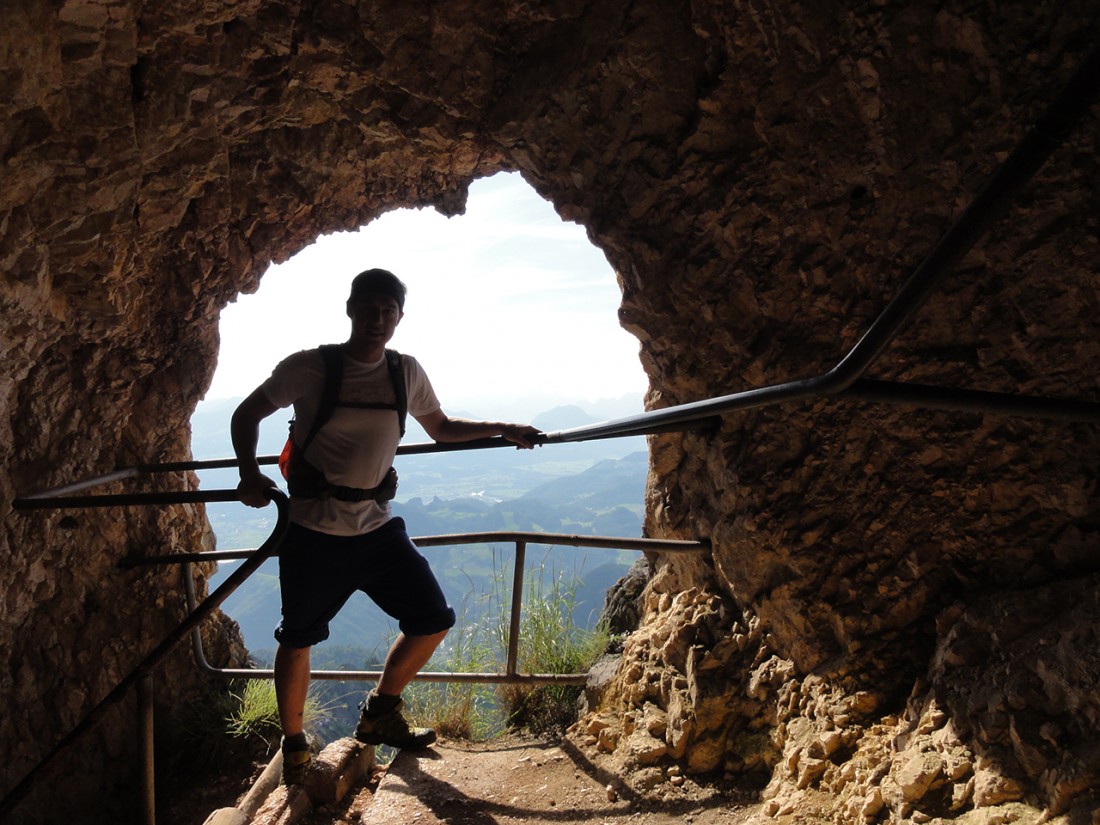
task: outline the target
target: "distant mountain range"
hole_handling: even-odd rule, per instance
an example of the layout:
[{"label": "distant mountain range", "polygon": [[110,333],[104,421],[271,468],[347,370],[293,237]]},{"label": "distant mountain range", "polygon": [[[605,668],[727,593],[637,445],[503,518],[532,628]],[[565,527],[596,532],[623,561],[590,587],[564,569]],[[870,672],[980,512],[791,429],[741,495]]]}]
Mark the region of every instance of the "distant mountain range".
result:
[{"label": "distant mountain range", "polygon": [[[553,444],[530,451],[496,449],[398,457],[397,466],[401,481],[393,513],[405,518],[412,536],[511,530],[640,537],[648,458],[643,437],[569,444]],[[528,574],[543,583],[556,579],[574,590],[573,619],[582,626],[591,626],[600,612],[606,592],[638,556],[636,552],[532,545],[528,549]],[[450,600],[467,622],[479,621],[504,581],[510,586],[514,548],[509,544],[430,547],[423,549]],[[271,633],[280,616],[276,562],[269,562],[224,604],[224,610],[239,623],[246,643],[261,658],[274,645]],[[365,661],[375,654],[383,655],[397,626],[361,594],[356,594],[332,625],[329,646],[359,650]],[[221,549],[258,546],[271,531],[271,514],[231,504],[212,504],[206,509]],[[227,421],[238,401],[225,401],[201,405],[192,420],[193,452],[197,459],[231,456]],[[640,396],[633,411],[624,398],[617,414],[600,416],[573,405],[556,407],[535,417],[531,422],[548,433],[641,411]],[[261,430],[260,453],[277,454],[286,435],[285,419]],[[235,470],[200,472],[203,487],[234,487],[237,479]],[[406,443],[422,443],[429,440],[410,417]],[[225,563],[211,583],[215,587],[233,567]]]}]

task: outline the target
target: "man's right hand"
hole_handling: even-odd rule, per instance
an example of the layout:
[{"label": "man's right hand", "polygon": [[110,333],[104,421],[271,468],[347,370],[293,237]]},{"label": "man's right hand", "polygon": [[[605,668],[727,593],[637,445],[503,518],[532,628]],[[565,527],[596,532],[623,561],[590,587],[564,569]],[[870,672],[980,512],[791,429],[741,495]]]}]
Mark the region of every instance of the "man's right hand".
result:
[{"label": "man's right hand", "polygon": [[262,388],[256,388],[236,409],[231,419],[230,432],[241,480],[237,488],[239,501],[251,507],[258,508],[265,507],[271,499],[267,492],[278,485],[260,471],[256,456],[260,422],[278,409],[266,397]]},{"label": "man's right hand", "polygon": [[276,483],[264,474],[258,472],[243,476],[237,488],[238,497],[241,502],[248,506],[256,508],[263,508],[270,502],[269,489],[278,487]]}]

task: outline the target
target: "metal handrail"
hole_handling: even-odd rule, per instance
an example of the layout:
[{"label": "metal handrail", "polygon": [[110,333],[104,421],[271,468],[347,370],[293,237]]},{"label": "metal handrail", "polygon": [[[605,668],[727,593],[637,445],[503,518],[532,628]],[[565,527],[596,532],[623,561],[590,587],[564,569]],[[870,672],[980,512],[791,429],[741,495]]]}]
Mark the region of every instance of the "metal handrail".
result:
[{"label": "metal handrail", "polygon": [[[514,543],[516,548],[513,576],[505,672],[420,671],[413,677],[414,681],[457,683],[516,684],[560,684],[583,685],[587,679],[587,673],[519,673],[517,669],[523,584],[527,544],[560,545],[606,549],[633,549],[647,552],[678,553],[706,551],[709,542],[596,536],[519,531],[491,531],[487,532],[414,537],[413,541],[419,548],[500,542]],[[192,646],[199,669],[211,677],[230,679],[269,679],[274,677],[274,670],[255,668],[217,668],[209,664],[204,651],[201,636],[197,628],[192,633]],[[190,569],[191,562],[209,561],[214,552],[185,554],[169,554],[132,560],[131,565],[177,563],[184,564],[184,581],[189,605],[194,603],[195,591]],[[337,681],[377,680],[383,675],[381,670],[319,670],[311,672],[311,679]],[[248,559],[257,551],[238,550],[217,552],[218,559]]]},{"label": "metal handrail", "polygon": [[[146,822],[155,822],[152,722],[151,673],[181,639],[191,634],[195,660],[199,670],[213,677],[232,679],[273,679],[272,670],[216,668],[210,665],[202,645],[200,625],[265,562],[274,556],[289,526],[289,500],[284,492],[274,487],[268,492],[279,513],[270,537],[256,550],[163,555],[124,560],[123,567],[182,562],[188,613],[178,626],[32,768],[30,772],[0,801],[0,816],[6,815],[26,797],[42,774],[115,706],[135,684],[139,687],[139,703],[143,724]],[[516,546],[505,673],[418,672],[414,680],[458,683],[582,685],[588,674],[524,674],[517,671],[520,621],[527,542],[667,552],[700,552],[708,546],[706,542],[644,539],[507,531],[418,537],[416,541],[423,547],[511,540]],[[152,465],[125,470],[16,499],[12,506],[19,510],[76,509],[139,505],[229,502],[240,501],[236,490],[104,494],[77,496],[66,493],[81,492],[102,484],[165,470],[165,465]],[[212,559],[242,558],[245,562],[199,604],[189,564]],[[382,671],[312,671],[312,679],[351,681],[380,679]]]},{"label": "metal handrail", "polygon": [[1100,423],[1100,404],[903,383],[860,380],[871,365],[928,299],[944,276],[960,261],[1065,138],[1100,94],[1100,47],[1088,56],[1061,92],[1003,162],[991,178],[848,353],[831,369],[817,376],[744,391],[704,401],[683,404],[628,418],[553,433],[557,439],[565,441],[645,433],[660,425],[686,427],[729,412],[832,395],[847,396],[861,400],[909,404],[940,409],[990,411],[1025,416]]},{"label": "metal handrail", "polygon": [[[72,729],[39,762],[0,802],[0,818],[11,811],[30,791],[42,772],[72,747],[77,740],[99,723],[112,707],[122,701],[129,689],[145,680],[170,652],[174,646],[213,613],[260,565],[274,554],[286,533],[289,525],[289,500],[282,491],[275,489],[269,491],[269,500],[277,507],[277,518],[271,534],[251,558],[232,574],[201,603],[197,606]],[[212,491],[187,491],[172,493],[135,493],[110,495],[24,499],[19,509],[60,509],[155,504],[220,502],[237,500],[236,490],[216,490]]]},{"label": "metal handrail", "polygon": [[[956,411],[981,412],[1100,424],[1100,403],[1076,399],[1063,399],[863,378],[869,368],[931,296],[941,281],[963,258],[1068,135],[1100,94],[1100,47],[1086,58],[1067,84],[1000,166],[850,350],[828,371],[809,378],[793,380],[587,425],[540,434],[535,438],[538,445],[577,442],[690,429],[718,422],[722,414],[784,403],[809,400],[828,395],[876,403],[887,403]],[[501,436],[463,442],[399,445],[397,455],[407,455],[515,446]],[[236,467],[234,458],[147,465],[116,471],[118,475]],[[259,457],[259,464],[276,464],[277,455]]]}]

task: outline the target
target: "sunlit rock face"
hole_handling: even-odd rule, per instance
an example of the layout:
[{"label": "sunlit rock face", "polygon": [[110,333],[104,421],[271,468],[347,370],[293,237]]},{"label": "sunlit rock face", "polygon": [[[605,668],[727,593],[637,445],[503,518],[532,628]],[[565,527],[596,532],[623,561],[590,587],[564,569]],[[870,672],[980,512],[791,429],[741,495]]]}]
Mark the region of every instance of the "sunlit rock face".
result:
[{"label": "sunlit rock face", "polygon": [[[1085,58],[1098,25],[1094,2],[799,5],[763,2],[359,3],[192,0],[146,3],[17,2],[0,33],[0,142],[5,174],[0,194],[0,505],[3,509],[0,642],[11,665],[0,672],[1,788],[10,788],[182,615],[178,570],[119,570],[121,559],[209,543],[199,510],[12,513],[14,496],[122,467],[189,455],[187,419],[213,373],[219,308],[320,233],[357,227],[393,207],[430,205],[459,214],[471,179],[516,169],[568,219],[582,222],[620,275],[623,324],[639,337],[655,408],[819,374],[841,359]],[[646,519],[650,535],[710,540],[713,552],[697,559],[656,559],[639,630],[625,641],[620,673],[589,720],[625,768],[676,761],[689,773],[756,783],[766,817],[798,810],[845,822],[960,816],[975,808],[1012,815],[1086,807],[1098,771],[1097,434],[1093,425],[919,410],[833,398],[737,413],[710,430],[654,437]],[[871,377],[1098,401],[1098,171],[1094,108],[874,365]],[[77,778],[67,800],[130,796],[136,735],[131,700],[70,757]],[[161,719],[197,687],[184,650],[157,675]],[[244,658],[225,621],[207,631],[225,663]],[[32,822],[49,801],[40,793],[16,812]]]}]

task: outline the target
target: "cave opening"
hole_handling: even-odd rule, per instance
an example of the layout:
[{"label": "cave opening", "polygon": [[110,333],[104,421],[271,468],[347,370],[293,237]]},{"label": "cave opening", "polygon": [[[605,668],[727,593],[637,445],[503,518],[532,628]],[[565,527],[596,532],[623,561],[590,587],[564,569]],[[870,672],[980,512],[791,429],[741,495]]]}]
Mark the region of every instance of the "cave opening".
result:
[{"label": "cave opening", "polygon": [[[192,452],[197,460],[231,455],[228,420],[239,399],[261,383],[283,356],[346,336],[345,292],[354,273],[376,266],[393,270],[409,287],[406,312],[391,346],[415,356],[428,372],[446,412],[465,417],[529,421],[547,432],[642,412],[646,379],[638,357],[638,343],[615,321],[621,294],[610,266],[579,225],[565,222],[518,174],[501,173],[472,183],[465,215],[447,218],[432,210],[394,210],[357,231],[324,236],[281,265],[271,266],[254,294],[242,296],[222,312],[220,357],[209,391],[192,416]],[[499,450],[399,457],[400,486],[393,511],[407,520],[412,535],[511,529],[634,537],[641,536],[648,457],[643,436],[553,446],[525,455]],[[546,547],[533,552],[527,570],[542,591],[561,585],[570,592],[572,620],[586,630],[596,625],[607,589],[630,569],[639,552]],[[468,625],[477,626],[500,595],[493,592],[511,561],[509,548],[488,546],[431,548],[427,553],[452,604],[463,607]],[[315,655],[318,670],[356,670],[373,664],[396,634],[396,626],[362,594],[356,594],[332,626],[332,638]],[[236,622],[256,664],[267,666],[274,657],[272,632],[279,619],[277,563],[271,560],[222,607]],[[209,504],[207,511],[219,551],[258,547],[270,530],[270,514],[233,504]],[[263,421],[259,454],[277,455],[286,436],[288,409]],[[234,488],[235,469],[200,471],[203,488]],[[236,568],[237,561],[223,562],[208,583],[213,590]],[[412,417],[404,444],[430,440]],[[325,701],[343,708],[344,694],[327,696]],[[439,658],[453,654],[445,643]],[[338,712],[333,735],[344,721]]]},{"label": "cave opening", "polygon": [[261,289],[223,308],[220,319],[221,344],[217,367],[205,400],[241,397],[264,380],[275,363],[289,353],[346,335],[345,292],[354,273],[373,267],[390,269],[409,286],[406,314],[392,343],[414,354],[429,370],[443,404],[480,413],[479,407],[505,404],[528,416],[548,405],[643,394],[647,382],[638,357],[638,342],[615,321],[621,294],[614,274],[602,252],[589,241],[582,226],[564,221],[517,173],[499,173],[472,183],[464,215],[449,218],[431,209],[396,209],[356,231],[322,236],[282,264],[273,265],[263,277]]}]

